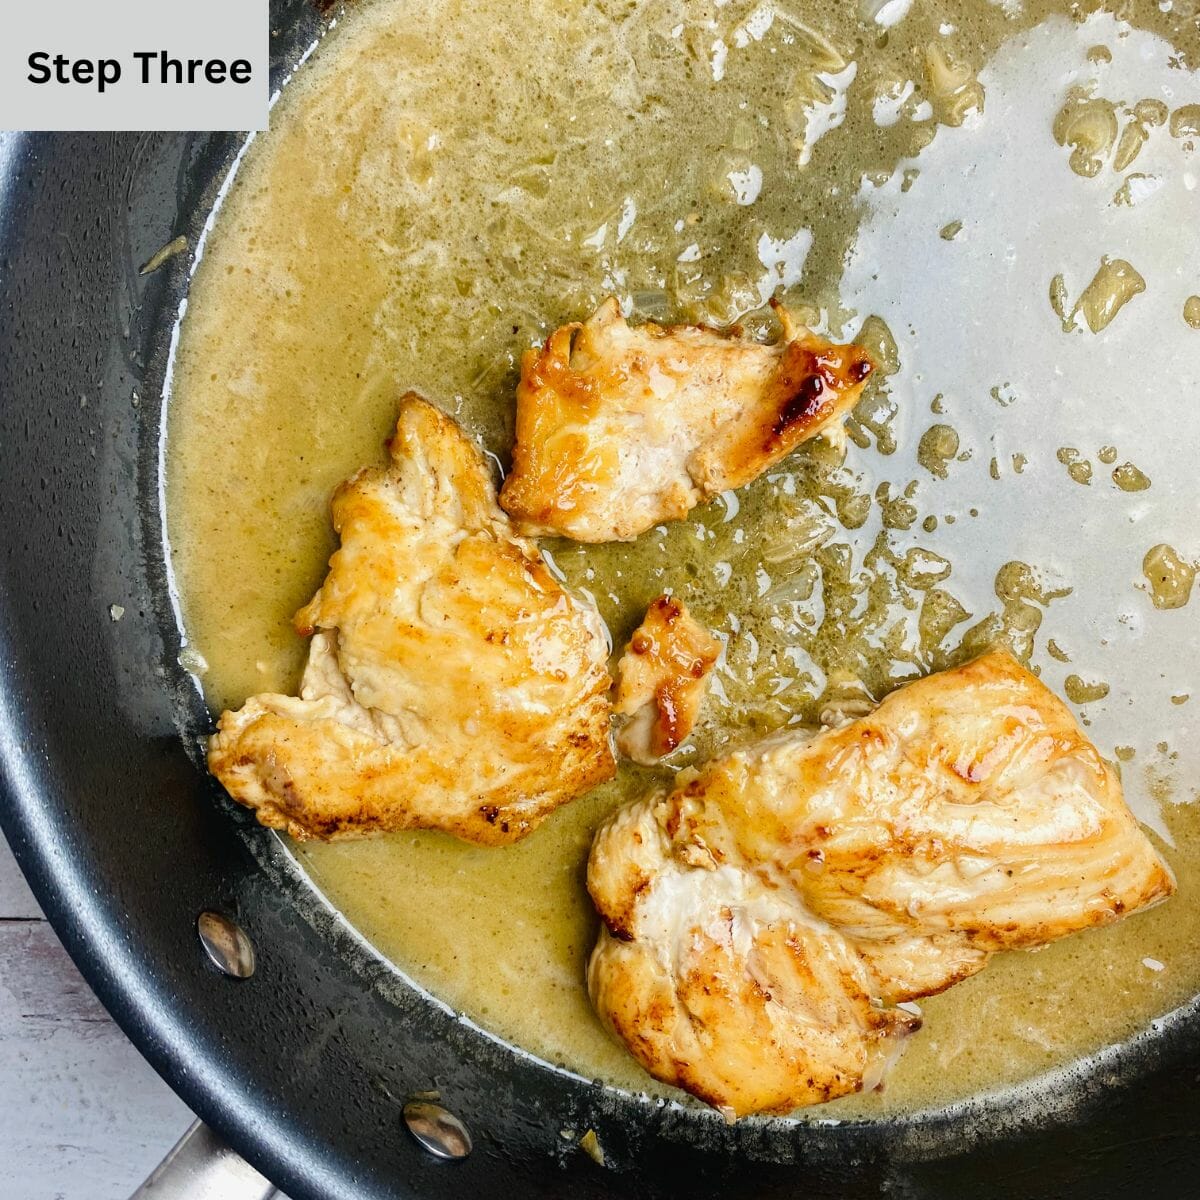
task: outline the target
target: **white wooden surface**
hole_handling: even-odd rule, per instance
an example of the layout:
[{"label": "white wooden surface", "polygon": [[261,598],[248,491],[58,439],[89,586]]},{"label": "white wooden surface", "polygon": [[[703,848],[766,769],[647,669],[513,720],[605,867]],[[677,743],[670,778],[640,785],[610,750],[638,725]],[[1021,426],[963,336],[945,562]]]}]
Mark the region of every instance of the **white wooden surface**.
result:
[{"label": "white wooden surface", "polygon": [[125,1200],[189,1125],[193,1117],[120,1032],[79,975],[34,901],[4,840],[0,836],[0,1196],[5,1200]]}]

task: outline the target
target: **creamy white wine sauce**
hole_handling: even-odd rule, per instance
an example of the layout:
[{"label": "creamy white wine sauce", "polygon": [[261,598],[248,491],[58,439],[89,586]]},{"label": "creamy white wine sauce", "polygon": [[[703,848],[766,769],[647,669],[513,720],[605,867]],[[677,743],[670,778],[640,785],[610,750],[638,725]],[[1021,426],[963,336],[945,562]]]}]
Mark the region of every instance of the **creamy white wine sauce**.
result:
[{"label": "creamy white wine sauce", "polygon": [[[660,590],[673,588],[725,644],[703,721],[676,764],[817,715],[837,671],[858,677],[876,695],[1001,640],[1070,697],[1177,871],[1181,891],[1166,906],[1031,954],[999,955],[982,974],[922,1004],[927,1020],[882,1092],[820,1108],[821,1117],[914,1110],[1025,1079],[1126,1037],[1200,991],[1200,827],[1194,803],[1200,739],[1189,738],[1199,667],[1196,603],[1158,608],[1166,592],[1142,573],[1147,550],[1170,544],[1185,570],[1198,559],[1195,398],[1200,394],[1200,334],[1183,317],[1200,276],[1200,155],[1191,128],[1200,37],[1186,5],[1123,4],[1118,17],[1044,0],[1002,7],[978,0],[894,6],[785,2],[571,4],[544,0],[376,0],[353,9],[294,78],[242,162],[195,274],[173,374],[166,465],[169,538],[189,649],[213,711],[296,684],[305,649],[289,620],[320,582],[332,543],[327,499],[342,477],[381,456],[400,392],[412,386],[448,409],[503,463],[510,448],[516,364],[523,349],[614,292],[634,316],[767,325],[760,306],[776,291],[810,323],[867,342],[884,365],[851,424],[847,459],[814,442],[758,481],[626,546],[545,545],[568,584],[593,596],[619,645]],[[627,764],[616,780],[561,810],[525,842],[506,850],[477,849],[431,832],[293,849],[319,888],[381,952],[447,1003],[525,1049],[590,1077],[661,1092],[597,1026],[582,981],[596,923],[582,881],[594,825],[656,776]]]}]

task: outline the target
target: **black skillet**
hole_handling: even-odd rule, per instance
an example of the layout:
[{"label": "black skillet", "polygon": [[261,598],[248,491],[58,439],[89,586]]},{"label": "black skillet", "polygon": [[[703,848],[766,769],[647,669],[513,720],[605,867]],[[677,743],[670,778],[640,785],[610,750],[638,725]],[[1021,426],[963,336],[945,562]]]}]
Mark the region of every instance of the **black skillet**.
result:
[{"label": "black skillet", "polygon": [[[293,1197],[719,1197],[862,1197],[1184,1196],[1200,1194],[1200,1021],[1187,1011],[1073,1076],[1059,1076],[1023,1098],[1005,1097],[933,1116],[835,1125],[749,1119],[729,1128],[715,1113],[626,1096],[529,1060],[478,1033],[409,985],[348,932],[296,874],[279,842],[228,802],[199,767],[195,747],[210,718],[177,658],[180,644],[165,578],[157,477],[162,389],[172,330],[191,266],[185,253],[143,278],[137,269],[180,234],[192,249],[241,140],[232,134],[16,135],[0,135],[0,766],[3,827],[34,890],[75,961],[123,1029],[180,1096],[239,1152]],[[474,1151],[460,1162],[438,1162],[409,1135],[401,1114],[407,1096],[433,1089],[472,1132]],[[208,909],[237,918],[258,951],[254,977],[235,982],[210,965],[195,934],[198,914]],[[273,76],[277,84],[323,26],[309,0],[272,3]],[[595,1130],[608,1162],[602,1169],[561,1132]]]}]

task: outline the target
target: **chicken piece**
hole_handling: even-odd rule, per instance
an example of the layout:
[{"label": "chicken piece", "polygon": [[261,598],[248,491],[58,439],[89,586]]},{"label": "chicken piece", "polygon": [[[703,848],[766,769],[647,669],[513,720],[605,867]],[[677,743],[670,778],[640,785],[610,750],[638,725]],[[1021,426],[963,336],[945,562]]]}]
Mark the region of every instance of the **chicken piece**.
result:
[{"label": "chicken piece", "polygon": [[497,500],[484,457],[450,418],[412,393],[403,399],[387,468],[361,470],[337,490],[333,502],[333,523],[341,539],[323,586],[294,619],[298,632],[313,635],[299,698],[270,694],[253,697],[238,711],[223,714],[209,748],[209,767],[236,800],[255,809],[260,822],[303,838],[323,838],[417,827],[443,829],[469,841],[498,845],[522,838],[556,807],[612,775],[607,636],[596,610],[570,596],[549,573],[535,546],[514,536]]},{"label": "chicken piece", "polygon": [[670,754],[687,738],[696,722],[707,687],[708,678],[720,652],[721,644],[691,616],[682,602],[665,595],[656,599],[649,607],[642,623],[633,635],[617,667],[618,683],[614,712],[631,718],[617,735],[618,750],[635,762],[650,765]]},{"label": "chicken piece", "polygon": [[906,1024],[891,1005],[942,990],[981,969],[994,951],[1033,946],[1112,920],[1170,896],[1175,880],[1123,802],[1118,780],[1057,697],[1006,653],[998,652],[900,689],[863,719],[814,735],[780,735],[678,777],[675,789],[624,808],[596,835],[587,883],[605,924],[589,966],[589,990],[603,1020],[653,1075],[738,1112],[781,1111],[869,1086],[872,1067]]},{"label": "chicken piece", "polygon": [[849,941],[808,912],[796,891],[745,864],[709,859],[701,846],[681,846],[669,831],[678,814],[677,799],[660,794],[620,810],[596,837],[589,864],[588,886],[605,922],[588,965],[588,990],[600,1018],[652,1075],[739,1116],[754,1111],[782,1111],[835,1098],[881,1078],[906,1034],[920,1027],[918,1016],[874,1003],[872,976]]},{"label": "chicken piece", "polygon": [[588,320],[556,329],[543,348],[525,353],[517,396],[516,440],[512,467],[499,500],[525,534],[557,534],[586,542],[631,540],[657,523],[680,518],[701,501],[749,482],[804,441],[841,421],[858,400],[873,365],[866,351],[855,345],[836,345],[794,324],[785,309],[775,304],[783,329],[783,340],[772,346],[742,339],[737,328],[724,331],[702,326],[628,325],[612,297]]}]

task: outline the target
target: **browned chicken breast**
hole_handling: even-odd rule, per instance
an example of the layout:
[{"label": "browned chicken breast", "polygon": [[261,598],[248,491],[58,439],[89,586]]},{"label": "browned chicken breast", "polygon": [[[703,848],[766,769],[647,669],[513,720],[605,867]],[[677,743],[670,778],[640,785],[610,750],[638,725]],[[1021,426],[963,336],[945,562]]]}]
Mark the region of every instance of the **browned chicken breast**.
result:
[{"label": "browned chicken breast", "polygon": [[692,617],[681,601],[664,595],[652,602],[643,621],[631,639],[617,667],[618,683],[614,713],[630,717],[617,736],[618,747],[624,755],[639,763],[652,764],[674,751],[689,735],[697,719],[710,674],[720,652],[720,643]]},{"label": "browned chicken breast", "polygon": [[895,1034],[912,1027],[907,1012],[889,1006],[941,990],[981,969],[997,950],[1032,947],[1120,917],[1171,895],[1174,878],[1124,804],[1118,780],[1059,700],[1007,654],[998,652],[900,689],[863,719],[811,736],[781,735],[679,776],[674,792],[653,795],[619,812],[596,836],[587,883],[605,924],[589,965],[589,988],[600,1016],[654,1076],[738,1112],[781,1111],[868,1087]]},{"label": "browned chicken breast", "polygon": [[797,892],[768,871],[713,857],[701,843],[683,841],[680,798],[660,793],[619,811],[598,833],[589,864],[588,884],[605,923],[588,967],[588,989],[600,1018],[652,1075],[738,1116],[757,1111],[783,1111],[837,1097],[880,1079],[905,1035],[921,1025],[918,1016],[877,1003],[872,975],[850,942],[807,910]]},{"label": "browned chicken breast", "polygon": [[856,402],[873,366],[865,350],[853,345],[835,345],[794,324],[784,308],[776,306],[784,331],[780,342],[771,346],[740,338],[737,328],[725,331],[702,326],[663,327],[650,322],[631,329],[610,297],[588,321],[556,329],[542,349],[525,353],[517,396],[517,435],[512,470],[501,491],[501,503],[526,534],[557,534],[586,542],[630,540],[658,523],[680,518],[703,499],[745,485],[804,441],[843,419]]},{"label": "browned chicken breast", "polygon": [[607,635],[595,610],[570,596],[551,576],[534,545],[514,536],[496,498],[485,459],[453,420],[411,393],[402,400],[388,468],[362,470],[340,487],[333,500],[333,521],[342,540],[323,586],[295,618],[298,632],[314,635],[299,697],[268,694],[251,698],[240,710],[223,714],[209,748],[209,766],[235,799],[255,809],[261,822],[303,838],[322,838],[416,827],[443,829],[467,840],[496,845],[514,841],[532,830],[552,809],[612,775]]}]

